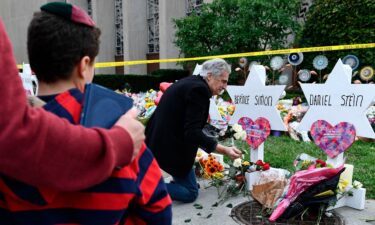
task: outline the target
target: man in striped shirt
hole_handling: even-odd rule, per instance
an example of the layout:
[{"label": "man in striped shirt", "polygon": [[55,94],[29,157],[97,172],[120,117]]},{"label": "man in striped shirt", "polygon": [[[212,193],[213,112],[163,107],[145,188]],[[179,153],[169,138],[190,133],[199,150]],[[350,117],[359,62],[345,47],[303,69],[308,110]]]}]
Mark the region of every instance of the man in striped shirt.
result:
[{"label": "man in striped shirt", "polygon": [[[71,192],[60,192],[44,187],[35,187],[3,175],[0,180],[0,224],[33,224],[37,225],[58,224],[96,224],[100,225],[113,224],[172,224],[171,200],[168,194],[158,165],[149,149],[144,144],[131,164],[113,172],[110,178],[95,186],[81,191]],[[94,60],[98,53],[100,31],[88,15],[78,7],[69,4],[56,2],[47,4],[41,7],[41,12],[35,13],[28,30],[28,52],[31,66],[39,79],[39,97],[46,103],[43,108],[65,119],[74,124],[78,124],[80,119],[84,88],[85,83],[92,81],[94,72]],[[58,164],[70,164],[66,161],[59,161]]]}]

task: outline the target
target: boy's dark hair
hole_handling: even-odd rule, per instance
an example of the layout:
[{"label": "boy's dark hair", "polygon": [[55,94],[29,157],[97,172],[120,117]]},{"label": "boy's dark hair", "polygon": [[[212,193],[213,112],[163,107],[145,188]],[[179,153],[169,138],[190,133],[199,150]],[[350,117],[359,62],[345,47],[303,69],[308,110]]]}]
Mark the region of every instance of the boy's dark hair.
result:
[{"label": "boy's dark hair", "polygon": [[28,55],[31,67],[39,80],[48,83],[69,79],[75,65],[85,56],[89,56],[92,61],[93,62],[99,51],[99,43],[100,29],[96,27],[91,27],[73,22],[55,15],[43,11],[35,13],[29,25],[28,30],[27,41]]}]

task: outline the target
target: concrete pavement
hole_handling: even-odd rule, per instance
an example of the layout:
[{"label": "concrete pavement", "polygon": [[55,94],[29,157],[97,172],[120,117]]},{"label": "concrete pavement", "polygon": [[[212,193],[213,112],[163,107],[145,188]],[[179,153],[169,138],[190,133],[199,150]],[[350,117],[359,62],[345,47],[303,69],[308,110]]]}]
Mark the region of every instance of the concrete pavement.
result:
[{"label": "concrete pavement", "polygon": [[[230,203],[233,207],[248,200],[251,198],[240,196],[231,198],[224,203],[217,206],[214,204],[218,201],[216,188],[212,187],[207,188],[207,183],[204,181],[200,181],[201,186],[200,190],[200,194],[196,202],[192,203],[184,204],[176,202],[173,203],[173,225],[224,225],[236,225],[238,223],[230,217],[230,215],[232,208],[228,207]],[[345,225],[375,225],[375,200],[366,200],[365,209],[361,211],[345,207],[336,209],[336,212],[343,216],[345,221]],[[200,205],[202,209],[197,209]],[[195,206],[194,204],[199,204]]]}]

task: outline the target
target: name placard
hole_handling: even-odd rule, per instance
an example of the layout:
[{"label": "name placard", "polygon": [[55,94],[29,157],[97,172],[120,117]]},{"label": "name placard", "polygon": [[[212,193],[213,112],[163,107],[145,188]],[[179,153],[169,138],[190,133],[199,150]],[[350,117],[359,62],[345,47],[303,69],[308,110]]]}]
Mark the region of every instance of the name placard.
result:
[{"label": "name placard", "polygon": [[286,130],[276,106],[278,100],[282,94],[282,93],[286,85],[265,86],[265,76],[266,78],[265,68],[260,65],[253,65],[244,86],[239,86],[231,85],[226,88],[236,108],[230,122],[231,124],[238,123],[239,119],[243,117],[248,117],[255,121],[257,118],[261,117],[266,118],[269,122],[272,130],[279,130],[284,131]]},{"label": "name placard", "polygon": [[309,105],[309,109],[299,125],[298,129],[308,131],[313,123],[318,120],[325,120],[333,125],[338,124],[341,122],[347,122],[354,125],[357,135],[362,137],[375,138],[375,134],[372,129],[370,124],[366,116],[366,111],[367,109],[375,98],[375,84],[351,84],[352,71],[350,67],[344,64],[339,60],[330,74],[327,80],[324,84],[300,84]]}]

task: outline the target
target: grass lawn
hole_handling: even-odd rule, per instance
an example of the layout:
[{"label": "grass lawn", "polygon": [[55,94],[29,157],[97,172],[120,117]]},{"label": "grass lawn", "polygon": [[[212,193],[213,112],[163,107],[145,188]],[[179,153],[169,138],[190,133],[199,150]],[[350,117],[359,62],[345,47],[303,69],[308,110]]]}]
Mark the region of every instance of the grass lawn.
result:
[{"label": "grass lawn", "polygon": [[[297,155],[304,153],[308,154],[314,157],[326,160],[327,156],[312,142],[301,142],[293,140],[288,136],[284,135],[280,137],[270,136],[265,143],[264,152],[264,161],[269,162],[272,167],[279,168],[283,168],[293,172],[293,162]],[[356,180],[360,181],[367,190],[366,199],[375,199],[375,143],[373,142],[356,141],[345,153],[345,157],[347,158],[347,163],[354,165],[354,170],[353,181]]]}]

